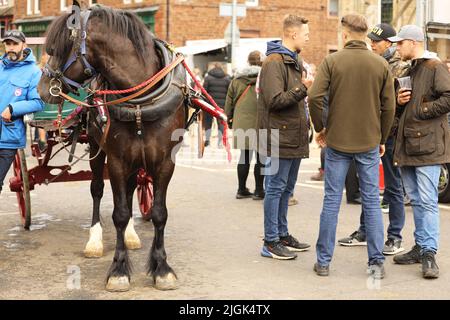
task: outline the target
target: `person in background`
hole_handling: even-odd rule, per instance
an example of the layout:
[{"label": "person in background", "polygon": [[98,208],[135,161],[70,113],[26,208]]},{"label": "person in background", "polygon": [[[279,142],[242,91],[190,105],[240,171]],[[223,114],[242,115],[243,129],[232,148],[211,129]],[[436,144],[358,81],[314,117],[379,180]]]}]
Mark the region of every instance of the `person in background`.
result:
[{"label": "person in background", "polygon": [[[263,176],[261,171],[262,167],[262,160],[257,150],[256,135],[257,101],[255,88],[257,79],[262,66],[261,55],[260,51],[252,51],[248,57],[248,62],[249,66],[237,72],[229,87],[225,105],[225,111],[229,121],[229,127],[233,129],[233,142],[234,148],[241,150],[239,162],[237,166],[237,171],[239,186],[236,196],[237,200],[251,197],[255,200],[264,200]],[[254,193],[250,192],[246,185],[252,159],[254,153],[256,153],[256,163],[254,167],[255,189]]]},{"label": "person in background", "polygon": [[[231,80],[230,76],[225,73],[222,67],[221,63],[215,63],[213,68],[209,71],[205,77],[203,85],[204,89],[208,92],[215,101],[220,108],[224,108],[226,98],[228,90]],[[211,130],[213,121],[213,117],[209,113],[204,112],[203,119],[203,125],[206,132],[205,143],[205,147],[210,146]],[[219,131],[218,140],[218,147],[222,146],[223,125],[216,119],[217,126]]]}]

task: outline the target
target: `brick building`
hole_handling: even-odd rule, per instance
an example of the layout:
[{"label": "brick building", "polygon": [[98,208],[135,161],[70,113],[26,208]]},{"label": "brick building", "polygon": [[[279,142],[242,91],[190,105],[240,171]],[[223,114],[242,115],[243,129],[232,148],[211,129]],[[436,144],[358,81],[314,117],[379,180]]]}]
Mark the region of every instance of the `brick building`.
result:
[{"label": "brick building", "polygon": [[12,27],[13,18],[14,12],[14,0],[0,0],[0,37],[3,37],[5,31],[11,29]]},{"label": "brick building", "polygon": [[[83,5],[90,5],[94,3],[135,11],[158,37],[168,40],[178,46],[183,46],[187,40],[217,39],[223,38],[225,29],[231,18],[219,16],[219,3],[228,1],[226,0],[88,0],[82,0]],[[282,27],[281,23],[283,16],[289,13],[302,14],[310,20],[311,38],[310,45],[305,50],[304,54],[307,60],[318,64],[329,52],[337,49],[338,41],[337,37],[338,15],[338,8],[333,7],[333,0],[296,1],[274,0],[255,0],[249,1],[239,0],[241,4],[247,4],[247,14],[245,18],[239,18],[238,23],[240,30],[241,38],[265,38],[280,37],[282,33]],[[27,36],[43,36],[47,27],[52,20],[66,10],[67,6],[71,4],[71,0],[15,0],[15,23],[17,27],[24,31]]]}]

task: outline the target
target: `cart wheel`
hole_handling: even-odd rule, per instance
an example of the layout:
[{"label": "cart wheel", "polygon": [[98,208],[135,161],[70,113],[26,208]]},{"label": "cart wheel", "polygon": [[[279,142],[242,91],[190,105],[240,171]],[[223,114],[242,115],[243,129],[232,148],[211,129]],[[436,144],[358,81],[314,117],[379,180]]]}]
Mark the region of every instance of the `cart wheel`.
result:
[{"label": "cart wheel", "polygon": [[137,190],[137,195],[140,211],[144,220],[149,221],[151,218],[151,210],[153,202],[153,181],[151,177],[147,175],[145,171],[141,169],[138,174],[137,179],[138,183]]},{"label": "cart wheel", "polygon": [[28,174],[26,161],[25,154],[23,149],[19,149],[16,154],[15,159],[13,164],[14,176],[22,182],[21,192],[16,192],[22,223],[24,228],[28,230],[30,226],[31,222],[31,204],[30,197],[29,178]]}]

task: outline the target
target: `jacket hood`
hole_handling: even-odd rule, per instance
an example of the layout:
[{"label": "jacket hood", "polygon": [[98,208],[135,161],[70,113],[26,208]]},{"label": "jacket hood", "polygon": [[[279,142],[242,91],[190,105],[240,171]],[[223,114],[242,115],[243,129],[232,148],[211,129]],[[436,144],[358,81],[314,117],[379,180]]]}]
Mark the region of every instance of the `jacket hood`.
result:
[{"label": "jacket hood", "polygon": [[236,74],[236,78],[256,78],[258,75],[261,69],[261,67],[259,66],[250,66],[238,71]]},{"label": "jacket hood", "polygon": [[6,53],[3,55],[1,59],[3,64],[8,68],[11,67],[15,67],[24,65],[29,64],[36,64],[36,59],[33,54],[32,50],[29,48],[25,48],[24,50],[25,58],[24,60],[17,62],[13,62],[8,59]]},{"label": "jacket hood", "polygon": [[224,71],[220,68],[215,68],[211,69],[208,73],[209,75],[214,77],[217,78],[224,78],[226,75]]},{"label": "jacket hood", "polygon": [[282,41],[280,40],[274,40],[276,41],[271,41],[267,43],[267,49],[266,56],[277,53],[280,54],[285,54],[291,57],[296,61],[298,60],[298,53],[290,50],[283,46]]}]

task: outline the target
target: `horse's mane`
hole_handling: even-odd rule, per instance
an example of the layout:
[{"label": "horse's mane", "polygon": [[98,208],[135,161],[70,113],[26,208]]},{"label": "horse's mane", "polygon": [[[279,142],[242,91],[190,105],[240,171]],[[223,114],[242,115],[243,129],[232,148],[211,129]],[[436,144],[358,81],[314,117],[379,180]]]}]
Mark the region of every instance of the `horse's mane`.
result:
[{"label": "horse's mane", "polygon": [[[129,11],[114,9],[108,7],[96,5],[91,8],[91,13],[90,18],[98,17],[111,31],[129,39],[132,43],[140,59],[145,63],[145,57],[148,57],[150,43],[154,37],[137,15]],[[67,59],[72,49],[74,43],[70,39],[71,32],[66,25],[67,20],[71,14],[67,13],[58,17],[52,22],[47,31],[47,36],[45,46],[45,50],[49,55],[53,56],[61,62]]]}]

